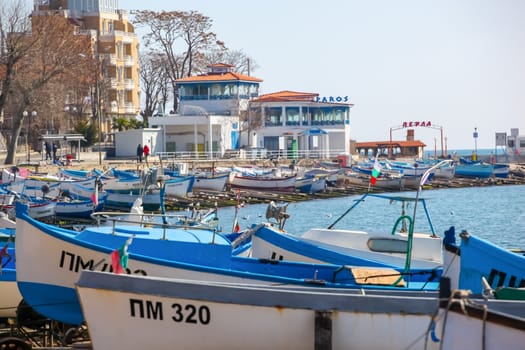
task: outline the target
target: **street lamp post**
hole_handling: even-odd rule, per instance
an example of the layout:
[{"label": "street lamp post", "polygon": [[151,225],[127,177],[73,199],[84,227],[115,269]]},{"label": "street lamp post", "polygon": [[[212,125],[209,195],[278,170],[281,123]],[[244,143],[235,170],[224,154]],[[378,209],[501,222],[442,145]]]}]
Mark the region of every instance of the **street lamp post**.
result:
[{"label": "street lamp post", "polygon": [[473,161],[477,161],[477,140],[478,136],[477,127],[474,128],[473,136],[475,144],[475,148],[474,153],[472,158]]},{"label": "street lamp post", "polygon": [[27,162],[30,163],[30,144],[29,139],[31,127],[31,119],[36,117],[37,116],[37,112],[36,111],[32,111],[30,115],[29,114],[27,111],[24,111],[23,114],[24,118],[27,118],[28,122],[28,128],[26,136],[27,159]]}]

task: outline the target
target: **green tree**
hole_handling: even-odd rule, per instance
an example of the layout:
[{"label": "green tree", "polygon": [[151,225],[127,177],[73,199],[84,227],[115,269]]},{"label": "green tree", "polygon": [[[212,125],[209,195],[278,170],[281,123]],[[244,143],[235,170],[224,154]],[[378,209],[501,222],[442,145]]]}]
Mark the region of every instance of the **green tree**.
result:
[{"label": "green tree", "polygon": [[74,126],[75,133],[83,135],[86,141],[81,141],[82,146],[89,147],[93,145],[97,141],[98,137],[98,128],[95,123],[91,123],[86,120],[82,120],[77,122]]}]

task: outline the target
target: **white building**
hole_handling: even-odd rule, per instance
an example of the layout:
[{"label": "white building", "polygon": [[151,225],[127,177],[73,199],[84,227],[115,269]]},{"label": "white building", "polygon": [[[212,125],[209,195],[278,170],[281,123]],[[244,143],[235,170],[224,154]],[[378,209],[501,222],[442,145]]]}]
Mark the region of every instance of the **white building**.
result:
[{"label": "white building", "polygon": [[224,64],[211,65],[208,74],[179,79],[177,83],[180,99],[179,106],[180,114],[150,117],[149,126],[163,129],[157,144],[163,146],[162,152],[179,156],[186,154],[191,157],[214,158],[223,156],[226,151],[250,148],[266,149],[268,156],[276,156],[288,158],[305,157],[327,157],[349,152],[350,144],[350,108],[354,105],[347,103],[348,97],[338,97],[320,98],[318,94],[286,91],[258,96],[259,84],[263,80],[231,71],[232,66]]},{"label": "white building", "polygon": [[525,155],[525,135],[519,135],[519,129],[514,127],[511,131],[510,135],[506,135],[506,146],[507,154],[512,155]]}]

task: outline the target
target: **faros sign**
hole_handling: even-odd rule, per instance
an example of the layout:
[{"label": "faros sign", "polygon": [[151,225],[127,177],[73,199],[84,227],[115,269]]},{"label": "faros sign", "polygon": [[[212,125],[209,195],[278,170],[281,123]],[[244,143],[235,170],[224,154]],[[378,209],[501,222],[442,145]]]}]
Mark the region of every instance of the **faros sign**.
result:
[{"label": "faros sign", "polygon": [[349,101],[349,97],[347,96],[329,96],[321,97],[317,96],[315,102],[330,103],[345,103]]}]

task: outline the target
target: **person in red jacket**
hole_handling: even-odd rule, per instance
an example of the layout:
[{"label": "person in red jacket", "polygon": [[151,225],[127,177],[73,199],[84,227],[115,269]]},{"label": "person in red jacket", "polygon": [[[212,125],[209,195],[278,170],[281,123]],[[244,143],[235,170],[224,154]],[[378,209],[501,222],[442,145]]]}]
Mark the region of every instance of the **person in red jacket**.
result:
[{"label": "person in red jacket", "polygon": [[149,146],[146,143],[143,148],[144,159],[146,163],[147,166],[148,164],[148,156],[150,152]]}]

